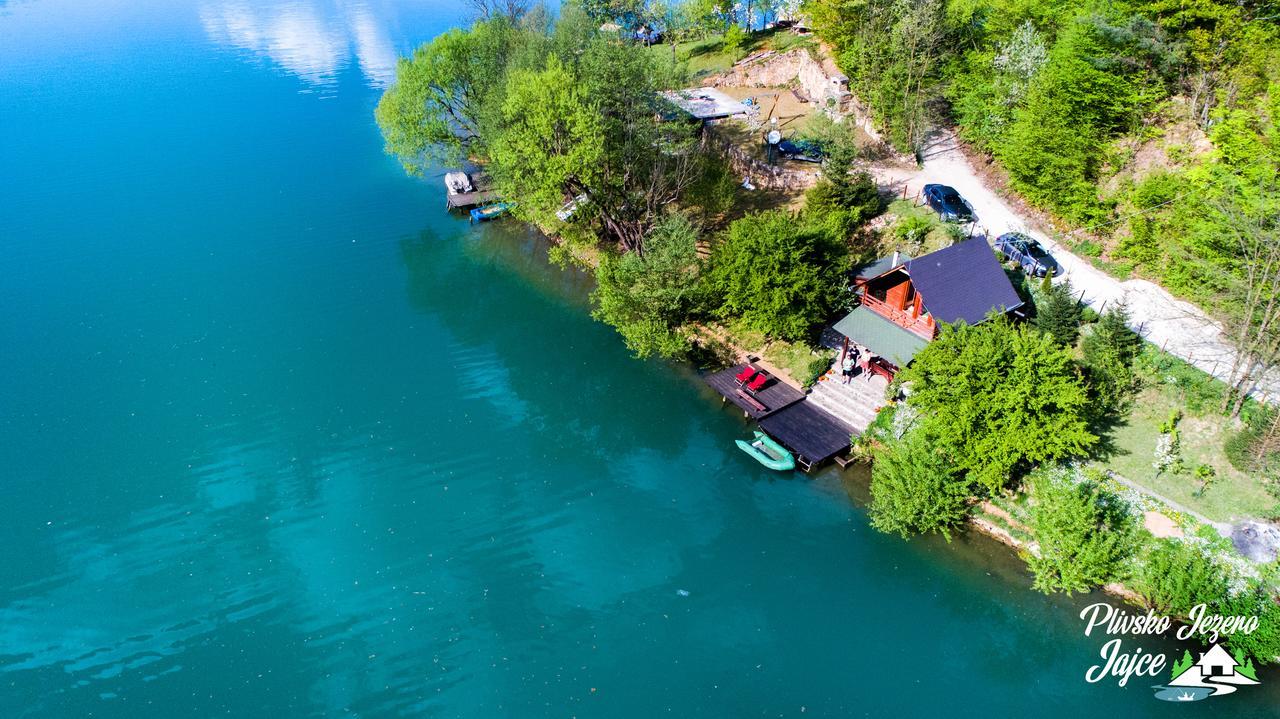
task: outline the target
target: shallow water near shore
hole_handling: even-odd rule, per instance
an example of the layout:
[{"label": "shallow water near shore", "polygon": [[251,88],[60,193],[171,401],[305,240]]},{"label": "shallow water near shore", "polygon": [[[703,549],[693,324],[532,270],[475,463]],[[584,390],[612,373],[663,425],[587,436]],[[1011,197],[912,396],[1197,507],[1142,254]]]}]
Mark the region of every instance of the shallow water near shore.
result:
[{"label": "shallow water near shore", "polygon": [[[631,359],[616,334],[588,317],[586,277],[547,265],[544,240],[509,221],[477,227],[444,212],[440,177],[409,178],[383,152],[371,112],[399,54],[466,19],[460,4],[435,2],[14,1],[0,5],[0,444],[0,717],[411,716],[505,717],[802,716],[1168,716],[1145,681],[1085,683],[1103,641],[1082,636],[1081,607],[1101,599],[1033,594],[1024,566],[1006,549],[982,537],[904,541],[871,531],[865,518],[865,476],[827,471],[812,477],[767,472],[732,444],[750,429],[686,368]],[[1191,715],[1276,716],[1280,674],[1264,670],[1261,685],[1178,709]],[[1180,654],[1176,642],[1125,644]]]}]

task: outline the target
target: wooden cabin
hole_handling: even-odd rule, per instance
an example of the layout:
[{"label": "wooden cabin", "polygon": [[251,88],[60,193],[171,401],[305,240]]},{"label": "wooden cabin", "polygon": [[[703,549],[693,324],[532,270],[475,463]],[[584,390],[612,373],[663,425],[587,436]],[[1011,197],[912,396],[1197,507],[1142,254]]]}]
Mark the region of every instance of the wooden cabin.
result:
[{"label": "wooden cabin", "polygon": [[833,328],[852,343],[877,355],[876,370],[890,377],[909,362],[919,350],[936,337],[941,323],[964,322],[971,325],[983,322],[994,312],[1005,313],[1017,310],[1023,304],[984,238],[976,237],[915,259],[896,253],[891,257],[883,258],[855,272],[854,287],[860,304]]}]

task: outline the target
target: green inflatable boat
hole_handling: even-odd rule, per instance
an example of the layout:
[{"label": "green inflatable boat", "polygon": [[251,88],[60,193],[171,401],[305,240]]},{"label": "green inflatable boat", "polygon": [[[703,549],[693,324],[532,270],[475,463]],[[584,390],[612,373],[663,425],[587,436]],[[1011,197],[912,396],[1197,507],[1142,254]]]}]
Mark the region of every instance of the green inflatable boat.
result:
[{"label": "green inflatable boat", "polygon": [[780,471],[794,470],[795,462],[793,455],[781,445],[761,431],[756,431],[754,440],[750,442],[742,440],[736,440],[737,446],[767,468]]}]

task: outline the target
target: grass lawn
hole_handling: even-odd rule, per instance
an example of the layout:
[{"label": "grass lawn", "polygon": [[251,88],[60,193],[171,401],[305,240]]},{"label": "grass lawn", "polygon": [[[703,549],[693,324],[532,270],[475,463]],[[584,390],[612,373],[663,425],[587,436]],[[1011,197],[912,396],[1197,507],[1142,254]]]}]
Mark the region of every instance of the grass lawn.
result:
[{"label": "grass lawn", "polygon": [[888,205],[888,216],[892,220],[882,238],[882,252],[888,253],[894,250],[903,250],[914,258],[949,246],[963,238],[963,231],[958,224],[942,222],[937,213],[926,206],[916,206],[912,200],[896,199]]},{"label": "grass lawn", "polygon": [[[1175,385],[1149,383],[1136,398],[1133,409],[1126,421],[1115,428],[1110,437],[1115,449],[1107,459],[1093,463],[1098,467],[1112,470],[1128,479],[1217,521],[1229,521],[1246,517],[1260,517],[1268,515],[1277,502],[1268,492],[1259,479],[1236,470],[1228,461],[1223,450],[1223,441],[1240,425],[1208,408],[1194,413],[1188,410],[1181,392]],[[1160,426],[1176,408],[1186,413],[1178,425],[1184,469],[1182,474],[1164,473],[1158,477],[1152,463]],[[1216,469],[1217,477],[1202,497],[1194,496],[1200,486],[1193,469],[1200,464],[1206,464]]]},{"label": "grass lawn", "polygon": [[732,343],[747,351],[762,357],[766,361],[785,372],[798,383],[804,386],[810,386],[830,367],[835,355],[834,351],[823,347],[813,348],[802,342],[794,343],[776,339],[770,340],[763,333],[748,327],[740,320],[731,320],[721,327]]}]

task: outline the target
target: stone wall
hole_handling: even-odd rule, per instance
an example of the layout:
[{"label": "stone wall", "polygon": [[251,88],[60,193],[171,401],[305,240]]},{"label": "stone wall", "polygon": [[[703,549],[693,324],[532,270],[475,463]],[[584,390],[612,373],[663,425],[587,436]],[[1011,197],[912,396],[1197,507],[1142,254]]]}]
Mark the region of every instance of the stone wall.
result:
[{"label": "stone wall", "polygon": [[771,165],[743,149],[731,140],[716,136],[712,130],[711,140],[713,144],[726,158],[732,170],[740,177],[748,178],[757,189],[766,189],[795,191],[807,189],[817,183],[820,176],[819,166],[815,165],[810,168],[799,168]]}]

